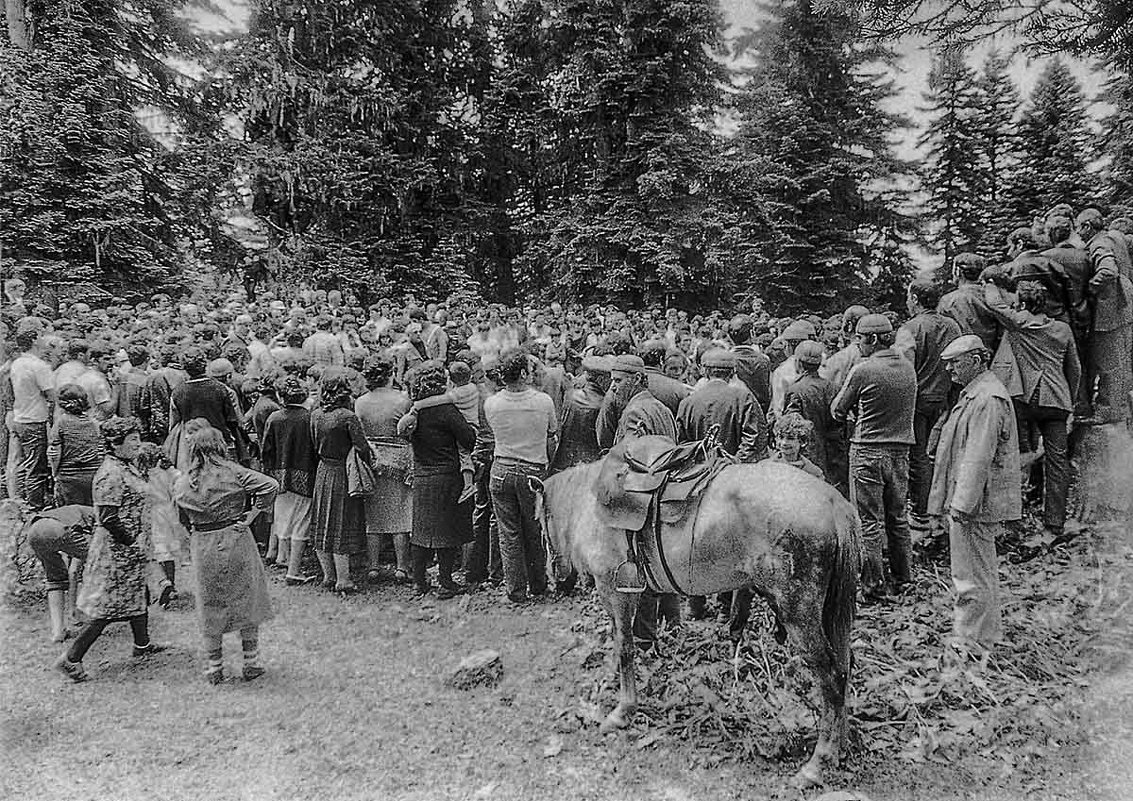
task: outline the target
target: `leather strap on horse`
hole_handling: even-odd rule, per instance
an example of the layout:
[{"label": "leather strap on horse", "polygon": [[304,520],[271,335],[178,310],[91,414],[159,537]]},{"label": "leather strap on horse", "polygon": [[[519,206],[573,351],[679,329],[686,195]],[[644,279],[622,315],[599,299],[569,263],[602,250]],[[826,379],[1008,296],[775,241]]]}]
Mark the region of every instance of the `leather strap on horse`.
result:
[{"label": "leather strap on horse", "polygon": [[[651,511],[651,520],[654,536],[657,558],[671,587],[679,594],[687,597],[688,594],[678,584],[666,558],[662,540],[663,529],[660,515],[661,499],[661,492],[659,492],[654,501],[654,507]],[[655,577],[651,575],[655,582]]]}]

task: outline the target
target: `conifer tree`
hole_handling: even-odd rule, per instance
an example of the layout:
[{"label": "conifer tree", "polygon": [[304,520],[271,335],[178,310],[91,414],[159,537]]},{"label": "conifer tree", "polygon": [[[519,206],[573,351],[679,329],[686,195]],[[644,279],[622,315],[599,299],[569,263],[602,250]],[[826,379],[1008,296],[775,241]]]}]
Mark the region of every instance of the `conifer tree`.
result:
[{"label": "conifer tree", "polygon": [[927,207],[931,214],[929,224],[931,240],[944,256],[942,276],[950,276],[952,260],[956,253],[972,249],[980,238],[983,228],[980,199],[989,190],[985,183],[984,150],[980,143],[981,123],[977,108],[978,92],[975,72],[967,65],[965,52],[958,48],[948,48],[938,53],[930,73],[923,111],[929,115],[929,122],[918,141],[926,155],[921,181],[928,194]]},{"label": "conifer tree", "polygon": [[1112,212],[1127,215],[1133,214],[1133,79],[1125,71],[1112,76],[1106,83],[1102,98],[1112,109],[1101,122],[1099,149],[1105,158],[1102,179],[1105,203]]},{"label": "conifer tree", "polygon": [[758,201],[736,209],[737,248],[743,273],[768,301],[785,310],[840,308],[862,294],[877,268],[870,264],[870,243],[882,232],[908,238],[914,233],[910,220],[897,211],[903,195],[894,184],[908,169],[893,154],[889,137],[905,120],[883,110],[882,102],[893,94],[893,85],[875,65],[893,58],[890,53],[862,41],[853,18],[831,9],[817,14],[809,0],[776,3],[771,17],[752,38],[755,62],[734,104],[740,123],[734,146],[742,160],[763,170]]},{"label": "conifer tree", "polygon": [[1017,124],[1018,160],[1005,201],[1019,224],[1028,224],[1056,204],[1067,203],[1077,210],[1092,201],[1095,195],[1094,183],[1086,168],[1091,158],[1091,138],[1087,127],[1086,103],[1081,86],[1064,62],[1057,58],[1048,62],[1035,84]]},{"label": "conifer tree", "polygon": [[1019,109],[1019,94],[1010,75],[1010,58],[999,51],[993,50],[985,58],[977,84],[977,135],[976,146],[982,157],[983,178],[981,195],[978,200],[983,231],[977,250],[989,258],[1001,260],[1005,257],[1005,240],[1010,231],[1027,221],[1019,221],[1005,203],[1011,176],[1017,162],[1017,145],[1014,122]]}]

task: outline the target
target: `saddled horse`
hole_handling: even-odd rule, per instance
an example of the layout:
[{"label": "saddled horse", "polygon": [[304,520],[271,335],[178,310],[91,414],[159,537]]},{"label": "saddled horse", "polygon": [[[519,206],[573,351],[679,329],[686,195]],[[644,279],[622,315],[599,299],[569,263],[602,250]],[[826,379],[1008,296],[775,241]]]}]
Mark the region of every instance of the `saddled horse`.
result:
[{"label": "saddled horse", "polygon": [[[668,583],[687,595],[707,595],[730,590],[749,590],[765,598],[791,643],[815,677],[820,711],[817,740],[812,756],[794,778],[799,785],[821,784],[824,765],[839,763],[846,736],[845,701],[851,665],[850,640],[859,565],[858,533],[853,508],[834,488],[792,466],[766,461],[727,466],[710,481],[693,523],[681,532],[669,531],[662,539]],[[626,534],[601,523],[595,487],[601,461],[564,470],[543,482],[538,513],[554,547],[578,569],[593,576],[603,604],[612,616],[615,647],[619,656],[620,700],[601,725],[604,732],[628,726],[637,708],[632,624],[640,595],[615,591],[614,574],[626,558]],[[644,557],[655,563],[658,554],[651,552]]]}]

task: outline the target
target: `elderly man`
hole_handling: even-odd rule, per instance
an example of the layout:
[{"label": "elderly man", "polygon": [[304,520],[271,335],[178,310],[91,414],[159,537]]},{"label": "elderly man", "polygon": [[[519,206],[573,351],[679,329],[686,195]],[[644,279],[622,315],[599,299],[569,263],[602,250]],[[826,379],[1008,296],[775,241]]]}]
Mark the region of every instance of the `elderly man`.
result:
[{"label": "elderly man", "polygon": [[894,335],[891,322],[884,315],[870,314],[861,318],[856,327],[863,359],[851,369],[831,408],[834,420],[845,421],[852,411],[856,418],[850,441],[850,500],[857,508],[861,526],[863,546],[862,577],[863,599],[868,602],[883,598],[886,591],[885,570],[882,557],[882,535],[886,536],[889,548],[889,564],[894,584],[898,590],[911,581],[910,539],[906,510],[910,447],[914,442],[914,416],[917,382],[915,367],[893,350]]},{"label": "elderly man", "polygon": [[[623,355],[615,358],[611,368],[611,393],[617,406],[623,409],[613,439],[614,444],[628,438],[652,435],[664,436],[677,442],[677,424],[672,412],[649,392],[645,364],[639,356]],[[677,625],[680,619],[679,600],[675,594],[655,594],[647,588],[642,594],[633,625],[635,639],[641,648],[651,648],[656,640],[657,616],[661,615],[672,625]],[[598,433],[600,442],[604,433],[599,429]]]},{"label": "elderly man", "polygon": [[976,335],[965,335],[952,342],[941,355],[954,382],[964,388],[942,427],[936,450],[936,465],[929,505],[931,513],[948,515],[952,574],[955,592],[953,638],[960,648],[991,648],[1001,637],[1001,623],[995,538],[1003,533],[1005,522],[1021,518],[1020,474],[1016,423],[1008,390],[989,368],[990,353]]}]

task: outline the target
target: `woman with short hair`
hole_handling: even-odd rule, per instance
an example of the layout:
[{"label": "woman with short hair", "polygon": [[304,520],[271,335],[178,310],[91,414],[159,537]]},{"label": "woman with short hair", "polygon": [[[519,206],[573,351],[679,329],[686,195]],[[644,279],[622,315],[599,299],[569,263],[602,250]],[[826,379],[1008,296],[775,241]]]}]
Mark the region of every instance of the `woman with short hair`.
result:
[{"label": "woman with short hair", "polygon": [[350,577],[350,556],[365,549],[365,515],[362,497],[350,496],[347,481],[346,461],[352,448],[366,464],[372,464],[372,454],[359,419],[353,410],[353,400],[348,379],[341,374],[332,374],[320,381],[320,408],[312,414],[313,443],[318,460],[312,496],[313,535],[314,546],[324,573],[323,586],[341,593],[351,593],[357,590]]},{"label": "woman with short hair", "polygon": [[58,389],[59,414],[49,430],[47,456],[54,476],[56,502],[60,505],[92,505],[92,484],[96,472],[102,464],[104,452],[103,438],[99,430],[99,424],[90,418],[88,397],[84,388],[76,384],[66,384]]},{"label": "woman with short hair", "polygon": [[229,459],[227,444],[222,434],[212,427],[203,427],[188,436],[189,464],[187,472],[175,484],[174,495],[181,521],[191,533],[191,550],[197,578],[196,603],[207,662],[206,679],[213,685],[223,682],[222,638],[225,633],[239,630],[242,643],[244,681],[250,681],[264,674],[264,669],[258,664],[258,629],[272,614],[264,570],[251,530],[252,523],[260,514],[271,511],[280,485],[273,479]]},{"label": "woman with short hair", "polygon": [[150,504],[145,481],[132,463],[141,446],[141,437],[135,420],[112,417],[100,426],[108,451],[93,480],[92,494],[98,524],[92,537],[77,606],[90,619],[66,653],[57,660],[56,667],[76,683],[88,679],[82,663],[86,653],[110,622],[128,621],[133,632],[133,654],[136,658],[165,649],[150,641],[148,627],[147,571],[150,546]]}]

